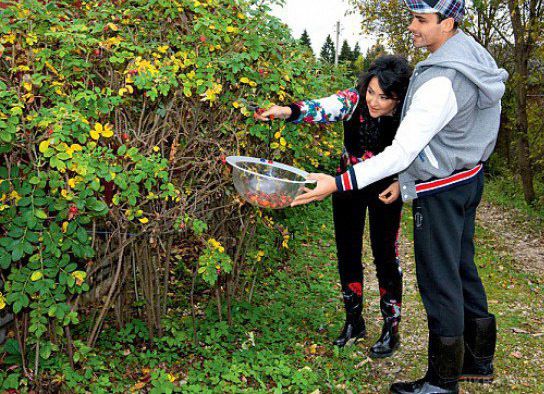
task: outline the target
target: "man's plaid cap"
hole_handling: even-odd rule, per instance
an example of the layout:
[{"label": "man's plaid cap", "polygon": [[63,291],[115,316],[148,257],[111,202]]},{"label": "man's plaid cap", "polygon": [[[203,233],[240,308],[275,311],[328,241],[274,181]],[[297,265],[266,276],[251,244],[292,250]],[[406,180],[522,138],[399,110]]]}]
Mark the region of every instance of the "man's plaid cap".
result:
[{"label": "man's plaid cap", "polygon": [[416,13],[439,13],[447,17],[451,17],[457,22],[461,22],[465,13],[465,4],[464,0],[404,0],[405,3],[409,10]]}]

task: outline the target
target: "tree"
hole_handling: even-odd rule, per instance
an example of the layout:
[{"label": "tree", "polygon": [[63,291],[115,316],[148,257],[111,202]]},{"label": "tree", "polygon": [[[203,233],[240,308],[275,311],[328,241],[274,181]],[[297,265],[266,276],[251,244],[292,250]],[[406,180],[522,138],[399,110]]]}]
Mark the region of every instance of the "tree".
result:
[{"label": "tree", "polygon": [[531,151],[529,132],[530,128],[528,99],[530,74],[530,61],[538,56],[539,45],[538,41],[544,32],[544,26],[542,19],[544,12],[544,4],[538,0],[510,0],[503,2],[485,0],[475,2],[471,10],[473,15],[473,26],[469,26],[469,32],[495,55],[499,54],[508,53],[509,57],[503,56],[504,66],[509,68],[510,74],[509,84],[513,95],[513,138],[517,147],[517,169],[522,181],[524,196],[527,203],[534,203],[536,196],[534,186],[534,161]]},{"label": "tree", "polygon": [[393,53],[401,55],[415,61],[425,58],[423,53],[415,49],[412,43],[411,36],[407,28],[410,22],[410,17],[403,2],[394,1],[372,0],[349,0],[350,4],[355,8],[357,13],[361,15],[361,29],[364,34],[371,34],[377,36],[378,42],[390,48]]},{"label": "tree", "polygon": [[378,43],[378,44],[373,45],[372,47],[368,49],[364,57],[363,66],[363,70],[368,70],[373,61],[380,56],[381,56],[387,53],[386,50],[383,45],[382,45]]},{"label": "tree", "polygon": [[346,39],[345,41],[344,39],[339,56],[339,62],[349,62],[353,60],[353,53]]},{"label": "tree", "polygon": [[309,36],[306,29],[305,28],[300,38],[299,39],[300,44],[306,46],[313,52],[311,45],[310,37]]},{"label": "tree", "polygon": [[356,61],[361,55],[361,51],[360,48],[359,43],[356,43],[354,48],[352,52],[352,61]]},{"label": "tree", "polygon": [[327,62],[333,64],[335,59],[335,47],[330,35],[328,35],[321,49],[320,54],[320,59],[325,62]]}]

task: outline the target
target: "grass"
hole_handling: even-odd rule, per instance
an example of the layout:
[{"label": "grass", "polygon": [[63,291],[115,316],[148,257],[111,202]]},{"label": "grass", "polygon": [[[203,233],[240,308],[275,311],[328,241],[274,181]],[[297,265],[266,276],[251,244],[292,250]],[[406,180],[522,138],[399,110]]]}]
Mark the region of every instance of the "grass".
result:
[{"label": "grass", "polygon": [[537,198],[533,205],[527,204],[524,198],[521,182],[518,178],[511,175],[505,175],[501,176],[486,177],[485,194],[486,200],[496,205],[512,210],[521,218],[527,222],[533,230],[538,230],[542,231],[544,227],[544,184],[535,179],[535,191]]},{"label": "grass", "polygon": [[[417,290],[411,246],[405,242],[402,248],[405,279],[404,319],[401,326],[403,341],[402,349],[391,359],[375,361],[367,358],[367,349],[379,335],[381,323],[379,315],[378,290],[373,267],[367,263],[365,315],[369,331],[368,338],[356,346],[341,350],[335,348],[329,343],[341,330],[343,319],[339,286],[337,276],[330,207],[328,203],[316,207],[306,208],[306,233],[298,237],[296,255],[282,267],[271,266],[262,278],[252,305],[241,303],[235,306],[235,323],[231,329],[222,323],[202,322],[200,332],[209,332],[204,339],[205,346],[196,351],[205,361],[186,371],[187,391],[233,392],[313,392],[318,389],[322,392],[349,392],[360,393],[387,392],[390,384],[396,380],[418,378],[424,373],[426,362],[426,325],[423,309]],[[514,269],[510,258],[495,247],[496,241],[480,228],[477,233],[477,263],[488,292],[491,311],[496,314],[499,328],[496,368],[498,377],[493,385],[462,384],[464,391],[471,393],[539,393],[544,392],[542,337],[533,334],[540,332],[544,318],[542,295],[544,288],[542,278],[532,278]],[[406,213],[403,223],[404,234],[411,234],[411,217]],[[222,334],[211,338],[218,326]],[[370,261],[368,254],[364,260]]]},{"label": "grass", "polygon": [[[343,327],[343,313],[337,274],[330,202],[314,206],[298,208],[304,219],[299,215],[290,219],[290,226],[298,228],[290,260],[283,264],[272,261],[263,262],[251,304],[244,298],[233,305],[233,326],[218,321],[215,303],[202,306],[202,315],[198,322],[199,345],[193,346],[191,319],[182,308],[166,323],[168,336],[158,341],[156,349],[151,350],[134,344],[141,333],[136,324],[121,332],[107,332],[102,335],[98,352],[88,355],[87,367],[93,369],[78,377],[71,376],[71,389],[75,392],[120,392],[148,390],[152,392],[231,393],[299,392],[304,393],[385,393],[393,381],[419,378],[425,372],[427,331],[425,316],[415,281],[415,270],[410,239],[412,226],[409,206],[405,208],[401,253],[405,286],[401,349],[391,359],[373,360],[367,357],[368,349],[379,336],[381,325],[379,313],[378,288],[370,258],[367,236],[365,251],[366,273],[364,313],[368,328],[368,338],[349,348],[337,349],[330,344]],[[477,264],[488,293],[491,313],[496,314],[499,328],[496,361],[497,380],[493,385],[461,384],[464,393],[544,393],[544,372],[542,334],[544,323],[543,278],[530,276],[515,268],[512,260],[489,233],[477,228]]]}]

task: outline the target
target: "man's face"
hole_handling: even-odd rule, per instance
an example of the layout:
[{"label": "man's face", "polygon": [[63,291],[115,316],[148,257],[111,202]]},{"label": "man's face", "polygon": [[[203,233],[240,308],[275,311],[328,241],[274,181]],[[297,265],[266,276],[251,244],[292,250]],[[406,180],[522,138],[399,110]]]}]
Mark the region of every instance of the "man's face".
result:
[{"label": "man's face", "polygon": [[447,40],[448,36],[443,29],[443,24],[438,22],[438,14],[411,13],[413,17],[412,21],[408,27],[408,29],[413,35],[412,37],[415,47],[420,48],[426,47],[430,52],[434,52],[437,49]]}]

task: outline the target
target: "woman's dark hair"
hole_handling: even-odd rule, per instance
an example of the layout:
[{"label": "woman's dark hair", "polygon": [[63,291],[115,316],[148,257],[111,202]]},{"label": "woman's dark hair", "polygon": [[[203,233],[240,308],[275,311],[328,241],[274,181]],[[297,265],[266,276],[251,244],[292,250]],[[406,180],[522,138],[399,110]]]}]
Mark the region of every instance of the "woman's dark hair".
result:
[{"label": "woman's dark hair", "polygon": [[[363,106],[366,107],[366,91],[372,78],[376,77],[380,87],[386,96],[393,98],[399,101],[397,108],[402,105],[404,100],[412,72],[412,68],[404,57],[396,55],[384,55],[379,57],[372,63],[367,71],[363,72],[359,80],[358,88]],[[362,115],[369,115],[367,113]]]},{"label": "woman's dark hair", "polygon": [[[395,55],[385,55],[377,58],[371,65],[367,71],[362,73],[357,87],[360,97],[358,107],[357,116],[352,116],[352,122],[357,122],[356,118],[360,116],[363,121],[358,129],[357,133],[344,134],[344,143],[349,152],[357,156],[366,150],[377,152],[390,144],[395,134],[399,124],[401,111],[406,94],[412,70],[407,60],[403,57]],[[384,116],[380,120],[374,119],[370,116],[366,100],[366,93],[369,83],[376,76],[379,85],[386,96],[398,100],[393,116]]]}]

